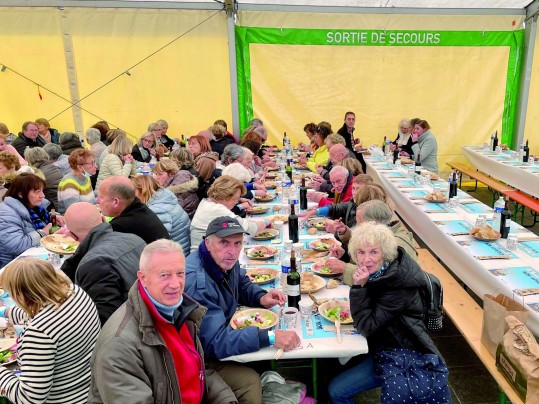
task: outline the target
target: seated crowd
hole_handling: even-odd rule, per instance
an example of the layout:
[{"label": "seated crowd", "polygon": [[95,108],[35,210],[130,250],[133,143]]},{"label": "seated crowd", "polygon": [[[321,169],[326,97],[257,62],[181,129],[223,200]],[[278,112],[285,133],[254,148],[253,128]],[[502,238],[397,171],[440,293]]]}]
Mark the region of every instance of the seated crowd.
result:
[{"label": "seated crowd", "polygon": [[[270,220],[245,217],[255,196],[266,196],[265,173],[278,165],[271,155],[275,148],[265,145],[268,134],[259,118],[252,121],[238,144],[222,119],[185,141],[170,137],[166,120],[151,123],[135,145],[121,129],[112,129],[102,120],[85,132],[90,148],[84,148],[78,134],[54,130],[46,119],[25,122],[17,138],[0,123],[0,243],[0,283],[18,305],[0,312],[16,324],[27,324],[19,343],[20,377],[0,366],[0,393],[13,402],[94,403],[149,402],[176,403],[262,403],[262,388],[258,373],[247,365],[223,360],[228,357],[256,351],[271,345],[286,351],[299,347],[300,337],[293,331],[271,331],[250,327],[234,330],[228,324],[239,305],[268,308],[286,303],[282,290],[265,290],[251,281],[239,263],[245,234],[253,236],[272,224]],[[355,113],[346,112],[343,127],[335,134],[328,122],[304,125],[308,143],[300,143],[299,164],[310,171],[308,199],[318,205],[299,216],[327,216],[326,229],[342,243],[332,247],[326,265],[342,275],[349,286],[354,324],[368,340],[371,353],[381,346],[409,348],[438,354],[422,323],[407,321],[421,311],[418,301],[419,265],[413,237],[394,212],[392,201],[365,171],[361,142],[354,135]],[[436,173],[437,144],[427,121],[403,119],[391,148],[406,157],[418,159]],[[75,253],[62,263],[63,278],[47,262],[29,257],[12,261],[50,232],[53,213],[61,227],[58,232],[81,242]],[[373,369],[373,354],[369,353],[364,361],[330,383],[329,394],[334,403],[352,403],[354,394],[378,386]],[[144,166],[151,165],[151,175],[141,175]],[[398,308],[390,308],[389,300],[399,301]],[[371,292],[374,296],[366,309],[365,302]]]}]

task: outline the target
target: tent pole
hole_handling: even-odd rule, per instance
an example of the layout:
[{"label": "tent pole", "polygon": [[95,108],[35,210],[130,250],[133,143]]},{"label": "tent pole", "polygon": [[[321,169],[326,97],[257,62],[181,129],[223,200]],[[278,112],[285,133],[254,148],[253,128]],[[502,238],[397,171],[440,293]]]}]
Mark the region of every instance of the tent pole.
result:
[{"label": "tent pole", "polygon": [[239,117],[238,94],[237,69],[236,51],[235,30],[236,9],[237,5],[236,0],[225,0],[225,5],[227,16],[228,49],[229,55],[230,86],[231,90],[232,125],[233,133],[236,140],[239,143],[241,132]]},{"label": "tent pole", "polygon": [[75,134],[76,132],[78,134],[80,139],[85,139],[83,120],[79,103],[80,97],[78,80],[75,62],[74,50],[68,16],[63,7],[60,7],[60,22],[62,34],[67,75],[69,86],[71,103],[73,104],[71,109],[72,111]]}]

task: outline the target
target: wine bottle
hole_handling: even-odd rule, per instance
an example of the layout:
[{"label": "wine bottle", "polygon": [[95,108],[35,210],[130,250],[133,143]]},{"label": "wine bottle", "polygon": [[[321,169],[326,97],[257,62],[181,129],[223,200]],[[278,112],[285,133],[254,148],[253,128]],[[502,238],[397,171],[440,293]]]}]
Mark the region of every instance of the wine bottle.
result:
[{"label": "wine bottle", "polygon": [[186,144],[184,134],[182,134],[181,137],[180,146],[182,147],[186,147]]},{"label": "wine bottle", "polygon": [[399,152],[398,148],[394,148],[396,149],[393,152],[393,164],[395,164],[399,157]]},{"label": "wine bottle", "polygon": [[53,234],[60,229],[60,226],[58,225],[57,216],[55,210],[56,209],[52,209],[50,214],[51,218],[51,223],[52,225],[49,231],[49,234]]},{"label": "wine bottle", "polygon": [[287,160],[287,164],[285,168],[285,171],[286,173],[290,179],[290,181],[294,181],[292,179],[293,172],[291,164],[291,160]]},{"label": "wine bottle", "polygon": [[525,143],[524,151],[523,162],[527,163],[529,160],[529,151],[528,140],[526,140],[526,145]]},{"label": "wine bottle", "polygon": [[458,193],[457,186],[457,174],[455,170],[453,170],[449,180],[450,186],[449,194],[449,198],[452,198],[457,196],[457,191]]},{"label": "wine bottle", "polygon": [[508,236],[510,231],[511,219],[511,213],[509,209],[508,208],[508,199],[505,200],[505,205],[504,209],[501,213],[500,228],[501,237],[505,239],[507,239]]},{"label": "wine bottle", "polygon": [[295,243],[299,242],[299,222],[298,217],[295,213],[295,206],[292,202],[292,204],[290,204],[290,214],[288,218],[289,232],[289,240],[293,242],[291,243]]},{"label": "wine bottle", "polygon": [[301,297],[300,288],[300,275],[297,271],[295,252],[293,249],[291,252],[290,265],[290,269],[286,279],[287,285],[286,289],[288,298],[288,307],[293,307],[299,310],[299,301]]},{"label": "wine bottle", "polygon": [[286,132],[284,132],[283,141],[283,148],[285,148],[287,143],[287,136]]},{"label": "wine bottle", "polygon": [[418,153],[417,158],[415,162],[415,173],[419,175],[421,175],[421,159],[419,151]]},{"label": "wine bottle", "polygon": [[387,137],[385,135],[384,138],[382,148],[382,152],[385,156],[386,148],[386,141]]},{"label": "wine bottle", "polygon": [[495,135],[493,141],[492,151],[495,151],[498,145],[498,139],[497,132],[496,130]]},{"label": "wine bottle", "polygon": [[306,211],[308,207],[307,198],[307,190],[305,182],[305,178],[302,174],[301,182],[300,191],[299,189],[300,199],[300,209],[304,211],[305,209]]}]

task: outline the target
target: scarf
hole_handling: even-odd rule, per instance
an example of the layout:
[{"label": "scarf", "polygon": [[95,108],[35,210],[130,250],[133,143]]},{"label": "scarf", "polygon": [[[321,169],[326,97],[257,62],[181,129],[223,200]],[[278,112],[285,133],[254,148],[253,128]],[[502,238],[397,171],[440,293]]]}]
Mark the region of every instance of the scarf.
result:
[{"label": "scarf", "polygon": [[388,265],[387,263],[383,263],[379,269],[374,273],[369,276],[368,281],[371,281],[380,277],[384,274],[388,267]]},{"label": "scarf", "polygon": [[407,144],[412,133],[402,134],[400,130],[398,134],[397,145],[401,147]]},{"label": "scarf", "polygon": [[225,278],[222,270],[215,262],[206,246],[204,239],[200,244],[198,250],[199,256],[202,262],[202,266],[208,274],[216,283],[220,283]]},{"label": "scarf", "polygon": [[148,150],[141,146],[139,146],[139,150],[141,154],[142,159],[145,160],[149,155],[149,154]]},{"label": "scarf", "polygon": [[38,206],[32,209],[28,208],[29,215],[31,219],[35,229],[43,229],[47,224],[51,222],[51,219],[49,214],[42,206]]},{"label": "scarf", "polygon": [[[164,319],[171,323],[173,318],[174,311],[178,309],[181,305],[183,301],[183,295],[181,295],[180,299],[177,304],[171,306],[163,304],[154,299],[146,288],[144,288],[144,292],[145,291],[149,299],[156,309],[162,315]],[[138,285],[142,286],[141,284]]]}]

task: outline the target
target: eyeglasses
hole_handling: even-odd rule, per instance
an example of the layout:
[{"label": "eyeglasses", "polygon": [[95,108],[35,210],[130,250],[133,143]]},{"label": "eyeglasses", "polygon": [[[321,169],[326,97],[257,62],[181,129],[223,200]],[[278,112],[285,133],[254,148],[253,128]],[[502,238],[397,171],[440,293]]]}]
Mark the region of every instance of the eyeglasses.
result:
[{"label": "eyeglasses", "polygon": [[90,161],[92,162],[86,162],[81,165],[92,165],[90,166],[96,165],[96,162],[94,161]]}]

